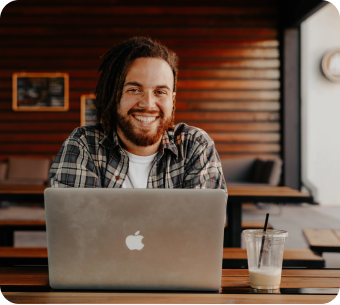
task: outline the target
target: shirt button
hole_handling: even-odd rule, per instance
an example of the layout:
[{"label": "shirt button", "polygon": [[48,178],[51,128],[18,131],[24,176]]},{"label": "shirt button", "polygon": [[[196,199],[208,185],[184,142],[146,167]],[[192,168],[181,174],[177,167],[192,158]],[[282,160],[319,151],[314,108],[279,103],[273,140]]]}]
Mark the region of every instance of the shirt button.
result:
[{"label": "shirt button", "polygon": [[116,176],[115,179],[118,180],[120,179],[120,176]]}]

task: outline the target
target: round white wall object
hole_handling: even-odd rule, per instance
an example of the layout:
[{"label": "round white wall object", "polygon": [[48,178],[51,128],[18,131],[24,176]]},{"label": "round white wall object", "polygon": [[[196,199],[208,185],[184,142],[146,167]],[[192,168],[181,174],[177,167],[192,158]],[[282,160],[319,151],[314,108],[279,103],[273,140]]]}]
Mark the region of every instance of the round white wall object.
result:
[{"label": "round white wall object", "polygon": [[330,80],[334,82],[340,82],[340,48],[339,48],[328,51],[323,57],[322,60],[322,70],[325,76]]}]

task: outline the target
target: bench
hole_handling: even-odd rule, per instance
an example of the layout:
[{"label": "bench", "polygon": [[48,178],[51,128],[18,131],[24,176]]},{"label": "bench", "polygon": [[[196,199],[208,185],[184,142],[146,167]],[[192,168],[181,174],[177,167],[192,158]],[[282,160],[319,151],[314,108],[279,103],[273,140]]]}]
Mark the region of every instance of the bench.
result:
[{"label": "bench", "polygon": [[48,265],[48,261],[47,248],[43,247],[35,248],[30,248],[8,247],[0,247],[0,266],[4,266],[27,265]]},{"label": "bench", "polygon": [[[47,248],[28,248],[6,247],[0,247],[0,266],[27,265],[48,265],[47,252]],[[300,249],[298,250],[285,250],[283,258],[283,267],[295,267],[318,268],[322,268],[326,265],[321,256],[315,255],[310,249]],[[223,248],[223,269],[247,268],[247,254],[246,249],[236,248]]]},{"label": "bench", "polygon": [[0,246],[3,247],[10,247],[14,245],[14,231],[46,231],[46,224],[45,220],[0,220]]},{"label": "bench", "polygon": [[[46,224],[45,220],[0,220],[0,247],[9,247],[14,246],[14,231],[46,231]],[[263,229],[263,222],[249,221],[242,221],[242,229]],[[272,226],[268,224],[268,228],[272,229]],[[227,228],[227,224],[226,222],[225,228]]]},{"label": "bench", "polygon": [[[317,268],[325,268],[325,262],[323,258],[319,256],[314,253],[309,249],[296,249],[298,250],[285,249],[283,257],[283,267],[294,267]],[[248,268],[247,259],[247,253],[246,249],[238,248],[223,248],[223,269],[229,269]]]},{"label": "bench", "polygon": [[340,252],[340,230],[322,229],[304,229],[303,232],[309,244],[311,250],[315,251],[316,252],[321,255],[322,255],[323,252]]}]

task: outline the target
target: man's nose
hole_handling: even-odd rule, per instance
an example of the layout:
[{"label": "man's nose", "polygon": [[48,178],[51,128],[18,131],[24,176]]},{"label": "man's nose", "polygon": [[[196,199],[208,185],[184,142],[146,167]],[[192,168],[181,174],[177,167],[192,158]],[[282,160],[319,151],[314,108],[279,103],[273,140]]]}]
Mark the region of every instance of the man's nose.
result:
[{"label": "man's nose", "polygon": [[148,109],[154,109],[156,106],[156,98],[153,93],[152,91],[146,91],[142,96],[142,98],[139,103],[139,107],[145,108]]}]

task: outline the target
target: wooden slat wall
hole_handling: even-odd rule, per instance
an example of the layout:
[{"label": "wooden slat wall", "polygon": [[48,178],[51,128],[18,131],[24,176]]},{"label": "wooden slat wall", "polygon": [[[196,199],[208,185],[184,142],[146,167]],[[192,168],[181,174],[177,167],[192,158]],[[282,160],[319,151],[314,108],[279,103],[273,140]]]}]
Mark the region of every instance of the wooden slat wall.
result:
[{"label": "wooden slat wall", "polygon": [[[176,118],[177,122],[183,122],[205,129],[215,141],[221,158],[248,156],[276,157],[280,155],[280,80],[276,1],[268,0],[194,0],[174,0],[170,1],[102,0],[95,2],[91,0],[21,0],[10,3],[3,11],[0,22],[0,159],[10,155],[55,155],[68,134],[80,124],[80,95],[94,92],[97,80],[96,71],[101,61],[100,56],[113,45],[135,35],[148,35],[159,40],[178,53],[180,59]],[[41,112],[12,112],[12,84],[11,80],[12,72],[67,72],[70,76],[70,110],[66,112],[45,113]]]}]

